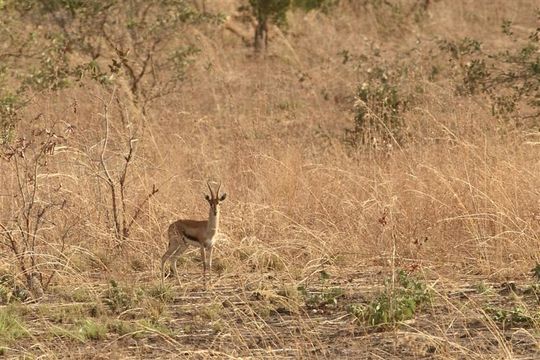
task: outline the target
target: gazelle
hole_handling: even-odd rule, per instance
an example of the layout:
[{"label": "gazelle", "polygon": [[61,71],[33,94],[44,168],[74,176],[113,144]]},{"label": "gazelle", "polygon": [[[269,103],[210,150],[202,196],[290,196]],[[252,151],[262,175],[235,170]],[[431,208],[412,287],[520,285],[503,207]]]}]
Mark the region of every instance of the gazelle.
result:
[{"label": "gazelle", "polygon": [[219,192],[222,183],[219,183],[216,193],[213,192],[209,182],[206,182],[210,191],[210,195],[205,196],[210,206],[208,220],[195,220],[181,219],[174,222],[168,227],[168,248],[161,260],[161,282],[164,283],[164,265],[168,259],[172,261],[172,269],[180,286],[180,281],[177,269],[177,260],[185,251],[190,245],[200,248],[203,262],[203,277],[206,285],[206,277],[207,267],[211,270],[213,247],[214,242],[219,229],[220,209],[220,203],[226,199],[226,192],[220,197]]}]

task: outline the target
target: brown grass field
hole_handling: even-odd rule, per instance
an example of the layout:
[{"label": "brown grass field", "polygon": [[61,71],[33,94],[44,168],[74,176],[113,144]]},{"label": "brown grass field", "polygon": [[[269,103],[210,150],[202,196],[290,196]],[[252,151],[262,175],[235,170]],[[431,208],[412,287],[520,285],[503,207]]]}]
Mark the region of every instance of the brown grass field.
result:
[{"label": "brown grass field", "polygon": [[[17,138],[40,138],[36,129],[52,129],[58,136],[45,160],[32,168],[33,146],[40,146],[39,139],[28,146],[27,155],[0,160],[0,231],[0,357],[38,359],[91,358],[103,359],[152,358],[189,359],[223,358],[256,359],[536,359],[540,358],[540,286],[530,273],[540,260],[540,138],[538,117],[521,122],[494,116],[487,94],[464,95],[456,91],[458,62],[438,50],[437,40],[479,39],[485,49],[494,51],[519,45],[500,31],[503,20],[511,19],[515,36],[525,36],[539,26],[535,0],[431,1],[426,12],[414,7],[415,0],[391,1],[415,12],[398,15],[385,8],[343,0],[330,13],[290,11],[287,29],[270,28],[268,50],[258,55],[225,25],[229,24],[251,36],[253,28],[230,15],[222,25],[198,25],[185,32],[200,48],[179,91],[153,101],[144,116],[132,103],[121,81],[111,88],[89,82],[56,91],[36,91],[22,111],[15,130]],[[409,73],[401,80],[401,89],[415,97],[403,114],[402,141],[383,140],[355,146],[346,141],[347,131],[354,127],[356,93],[374,64],[388,67],[407,65]],[[216,246],[211,280],[203,287],[199,250],[192,248],[179,261],[181,288],[171,276],[161,288],[159,278],[160,259],[167,245],[166,227],[177,218],[206,219],[208,208],[204,197],[207,179],[221,181],[228,196],[222,207],[220,237]],[[115,234],[111,194],[104,163],[118,191],[131,137],[134,148],[122,191],[125,209],[119,209],[120,221],[134,220],[127,237],[119,239]],[[37,209],[29,212],[37,229],[31,244],[14,253],[9,237],[24,239],[24,228],[10,227],[15,214],[24,224],[21,201],[52,205],[42,220]],[[29,285],[19,265],[23,256],[37,260],[25,269],[51,279],[42,293]],[[206,1],[207,10],[232,15],[241,1]],[[33,178],[16,176],[29,164]],[[432,76],[434,67],[443,69],[439,76]],[[154,185],[158,192],[149,197]]]}]

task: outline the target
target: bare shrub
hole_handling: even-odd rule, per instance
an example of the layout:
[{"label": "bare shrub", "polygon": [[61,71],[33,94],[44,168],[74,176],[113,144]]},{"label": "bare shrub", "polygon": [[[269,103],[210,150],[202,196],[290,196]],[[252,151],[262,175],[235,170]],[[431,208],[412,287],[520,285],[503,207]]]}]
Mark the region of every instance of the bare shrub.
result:
[{"label": "bare shrub", "polygon": [[66,210],[69,206],[68,195],[63,188],[61,179],[64,175],[59,167],[48,164],[65,149],[65,138],[54,126],[50,128],[35,129],[26,136],[19,138],[11,144],[2,146],[2,156],[3,168],[8,171],[9,180],[5,189],[10,192],[3,199],[5,205],[0,223],[2,244],[12,252],[28,287],[37,296],[41,296],[50,283],[59,268],[66,265],[66,242],[75,224],[73,217],[66,214]]}]

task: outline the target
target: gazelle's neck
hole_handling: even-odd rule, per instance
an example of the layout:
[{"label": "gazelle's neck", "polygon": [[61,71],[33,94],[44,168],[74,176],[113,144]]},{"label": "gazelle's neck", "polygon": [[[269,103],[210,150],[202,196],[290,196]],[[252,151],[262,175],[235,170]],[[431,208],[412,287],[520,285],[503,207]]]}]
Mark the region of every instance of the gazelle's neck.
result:
[{"label": "gazelle's neck", "polygon": [[214,235],[218,232],[219,224],[220,213],[218,208],[217,214],[215,214],[213,210],[210,208],[208,221],[207,228],[207,232],[209,236],[213,236]]}]

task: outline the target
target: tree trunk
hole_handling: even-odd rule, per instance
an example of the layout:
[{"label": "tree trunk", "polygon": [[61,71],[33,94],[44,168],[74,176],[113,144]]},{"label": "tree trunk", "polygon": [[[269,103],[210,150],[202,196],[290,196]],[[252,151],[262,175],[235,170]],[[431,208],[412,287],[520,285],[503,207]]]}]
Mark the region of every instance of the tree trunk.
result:
[{"label": "tree trunk", "polygon": [[266,49],[268,38],[267,19],[263,18],[259,18],[257,22],[257,24],[255,28],[254,47],[256,52],[259,52]]}]

